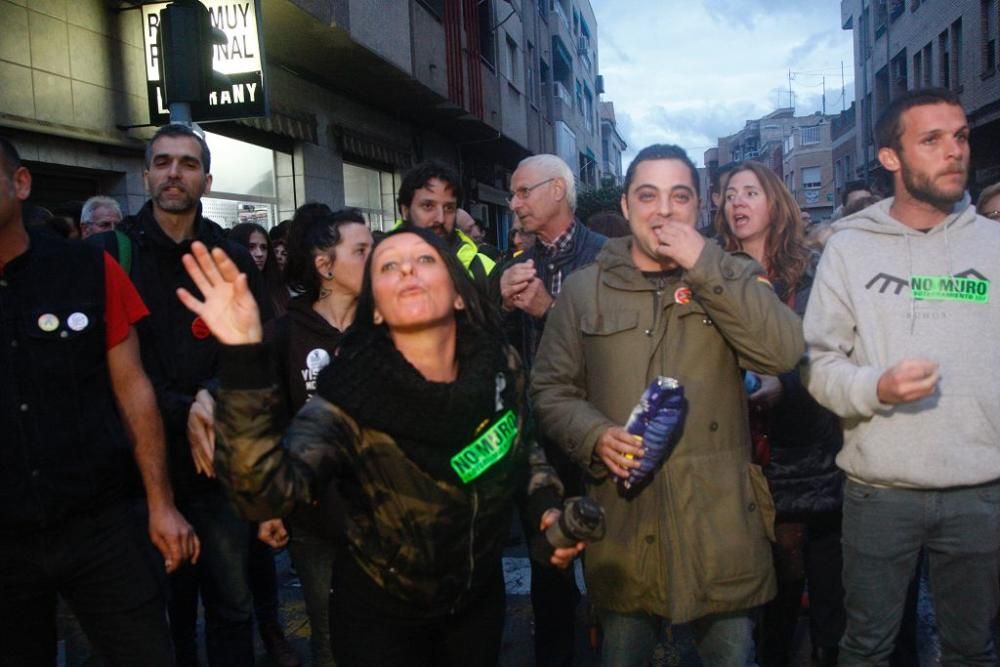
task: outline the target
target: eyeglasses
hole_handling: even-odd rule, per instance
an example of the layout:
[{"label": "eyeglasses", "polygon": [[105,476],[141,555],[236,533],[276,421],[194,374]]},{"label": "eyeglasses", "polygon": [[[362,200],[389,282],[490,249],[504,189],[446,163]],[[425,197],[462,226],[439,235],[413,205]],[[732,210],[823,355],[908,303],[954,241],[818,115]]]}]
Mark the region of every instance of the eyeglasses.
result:
[{"label": "eyeglasses", "polygon": [[506,200],[508,205],[512,205],[515,199],[526,200],[534,190],[556,179],[552,177],[530,186],[521,187],[514,191]]},{"label": "eyeglasses", "polygon": [[992,220],[1000,220],[1000,210],[990,210],[992,211],[985,212],[981,214],[985,217]]}]

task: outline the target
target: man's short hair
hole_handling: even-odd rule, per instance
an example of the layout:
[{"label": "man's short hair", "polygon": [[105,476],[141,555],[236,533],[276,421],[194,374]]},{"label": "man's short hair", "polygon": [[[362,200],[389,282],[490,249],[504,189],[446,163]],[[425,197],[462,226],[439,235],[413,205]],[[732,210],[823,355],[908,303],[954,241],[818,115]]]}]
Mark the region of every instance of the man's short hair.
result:
[{"label": "man's short hair", "polygon": [[197,141],[201,149],[201,160],[205,175],[211,173],[211,153],[203,134],[188,125],[177,123],[170,123],[159,128],[150,140],[146,147],[144,165],[146,170],[150,168],[153,156],[153,144],[162,137],[190,137]]},{"label": "man's short hair", "polygon": [[861,191],[866,191],[871,193],[871,188],[865,180],[852,180],[845,183],[841,201],[842,205],[846,206],[849,195],[854,192]]},{"label": "man's short hair", "polygon": [[13,177],[14,172],[21,166],[21,160],[17,150],[9,140],[0,136],[0,165],[8,178]]},{"label": "man's short hair", "polygon": [[905,91],[894,99],[880,116],[875,127],[875,133],[878,149],[891,148],[898,152],[902,147],[900,142],[903,130],[901,120],[903,114],[908,110],[915,107],[928,105],[945,104],[962,107],[959,96],[952,91],[944,88],[924,88]]},{"label": "man's short hair", "polygon": [[571,210],[575,211],[577,204],[577,191],[575,174],[568,164],[561,158],[552,154],[538,154],[524,159],[518,164],[517,169],[524,167],[530,167],[539,171],[547,177],[553,178],[557,177],[564,180],[566,189],[566,199]]},{"label": "man's short hair", "polygon": [[636,169],[641,162],[655,160],[678,160],[685,164],[690,171],[693,187],[696,194],[700,199],[700,181],[697,169],[685,150],[679,146],[670,144],[653,144],[639,151],[627,169],[624,180],[623,192],[627,194],[634,178]]},{"label": "man's short hair", "polygon": [[81,210],[80,218],[81,224],[89,224],[95,212],[99,209],[105,208],[112,209],[121,220],[124,217],[119,204],[115,199],[105,196],[95,196],[88,199],[84,204]]},{"label": "man's short hair", "polygon": [[981,192],[976,202],[976,210],[980,215],[984,215],[983,208],[988,201],[1000,193],[1000,182],[988,186]]},{"label": "man's short hair", "polygon": [[423,188],[428,185],[430,179],[437,179],[443,182],[455,195],[457,202],[461,205],[463,195],[460,176],[457,171],[445,163],[435,160],[428,160],[417,165],[405,174],[400,185],[397,202],[401,214],[403,206],[410,207],[416,190]]}]

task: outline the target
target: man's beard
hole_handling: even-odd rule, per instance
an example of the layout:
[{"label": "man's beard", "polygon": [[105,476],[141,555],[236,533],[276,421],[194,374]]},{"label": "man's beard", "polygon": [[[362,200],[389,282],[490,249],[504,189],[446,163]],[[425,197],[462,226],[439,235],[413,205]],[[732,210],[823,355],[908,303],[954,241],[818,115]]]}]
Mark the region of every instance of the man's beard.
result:
[{"label": "man's beard", "polygon": [[963,179],[962,184],[956,193],[947,192],[938,187],[935,183],[936,178],[952,172],[939,173],[934,177],[912,171],[902,162],[901,173],[903,183],[907,191],[914,199],[931,205],[943,211],[950,211],[956,203],[964,197],[967,175],[967,170],[962,168]]},{"label": "man's beard", "polygon": [[[165,184],[159,189],[154,198],[158,207],[162,210],[174,213],[181,213],[193,210],[197,207],[200,197],[194,197],[184,188],[175,184]],[[180,198],[171,198],[161,197],[162,192],[170,187],[181,187],[184,196]]]},{"label": "man's beard", "polygon": [[[451,236],[442,222],[440,225],[435,223],[423,228],[424,230],[433,234],[444,241],[448,241]],[[413,221],[412,217],[407,217],[405,222],[414,227],[421,228]]]}]

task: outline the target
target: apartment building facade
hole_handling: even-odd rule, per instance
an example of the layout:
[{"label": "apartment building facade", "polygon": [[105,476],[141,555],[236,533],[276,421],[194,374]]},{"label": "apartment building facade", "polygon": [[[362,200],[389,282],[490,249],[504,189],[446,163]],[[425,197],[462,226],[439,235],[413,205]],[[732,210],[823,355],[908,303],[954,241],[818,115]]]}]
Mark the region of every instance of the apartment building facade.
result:
[{"label": "apartment building facade", "polygon": [[[836,206],[830,117],[818,113],[791,128],[790,134],[784,138],[782,176],[785,184],[801,210],[810,214],[811,218],[818,221],[830,216]],[[806,121],[812,118],[812,124]]]},{"label": "apartment building facade", "polygon": [[[454,165],[462,174],[468,208],[489,227],[495,240],[504,240],[511,217],[505,203],[510,173],[526,155],[566,148],[567,161],[596,185],[600,142],[597,75],[597,26],[588,0],[532,0],[519,11],[503,0],[232,0],[210,0],[220,6],[218,26],[234,37],[221,12],[255,16],[260,26],[259,54],[268,103],[266,115],[201,123],[213,152],[214,191],[205,201],[205,213],[225,225],[252,218],[268,226],[288,217],[298,205],[310,201],[364,209],[375,229],[388,228],[396,217],[395,197],[401,174],[418,161],[434,157]],[[12,138],[35,175],[34,203],[47,206],[100,194],[115,196],[126,211],[135,212],[144,200],[142,150],[158,119],[149,99],[149,9],[139,2],[91,0],[0,0],[0,133]],[[555,83],[571,84],[570,105],[555,106]],[[574,140],[559,144],[558,131]]]},{"label": "apartment building facade", "polygon": [[[718,139],[718,146],[705,151],[706,184],[717,184],[720,175],[740,162],[751,160],[763,163],[776,173],[792,193],[801,209],[809,211],[815,221],[832,214],[835,191],[832,162],[831,121],[833,117],[817,113],[805,116],[796,116],[794,108],[789,107],[778,109],[758,119],[747,120],[745,126],[738,132]],[[719,204],[710,197],[703,205],[703,219],[713,220]]]},{"label": "apartment building facade", "polygon": [[608,182],[618,185],[623,184],[623,171],[622,156],[627,147],[627,143],[619,131],[612,102],[600,102],[601,162],[600,177],[601,183]]},{"label": "apartment building facade", "polygon": [[972,164],[969,186],[974,195],[985,186],[1000,179],[1000,76],[997,71],[1000,60],[998,29],[1000,22],[1000,3],[992,0],[841,0],[842,27],[854,33],[855,93],[858,106],[856,142],[858,160],[851,176],[887,185],[885,175],[878,162],[873,126],[892,99],[904,90],[931,86],[949,88],[960,95],[971,126]]},{"label": "apartment building facade", "polygon": [[832,160],[834,172],[834,201],[835,207],[841,204],[846,183],[853,180],[857,180],[856,172],[857,160],[857,107],[856,102],[852,102],[851,106],[837,115],[832,117],[830,127]]}]

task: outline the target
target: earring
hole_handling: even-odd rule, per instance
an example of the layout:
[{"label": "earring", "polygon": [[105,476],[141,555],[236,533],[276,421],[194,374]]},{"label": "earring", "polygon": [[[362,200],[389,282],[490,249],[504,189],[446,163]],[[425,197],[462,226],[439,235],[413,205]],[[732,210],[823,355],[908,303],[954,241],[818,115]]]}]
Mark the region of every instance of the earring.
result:
[{"label": "earring", "polygon": [[463,299],[459,296],[460,297],[457,297],[454,303],[454,309],[457,310],[464,310],[464,303]]},{"label": "earring", "polygon": [[326,278],[328,279],[332,279],[334,276],[333,272],[331,271],[326,274]]},{"label": "earring", "polygon": [[383,323],[383,319],[382,315],[378,312],[376,311],[373,315],[373,320],[375,325],[380,325]]}]

